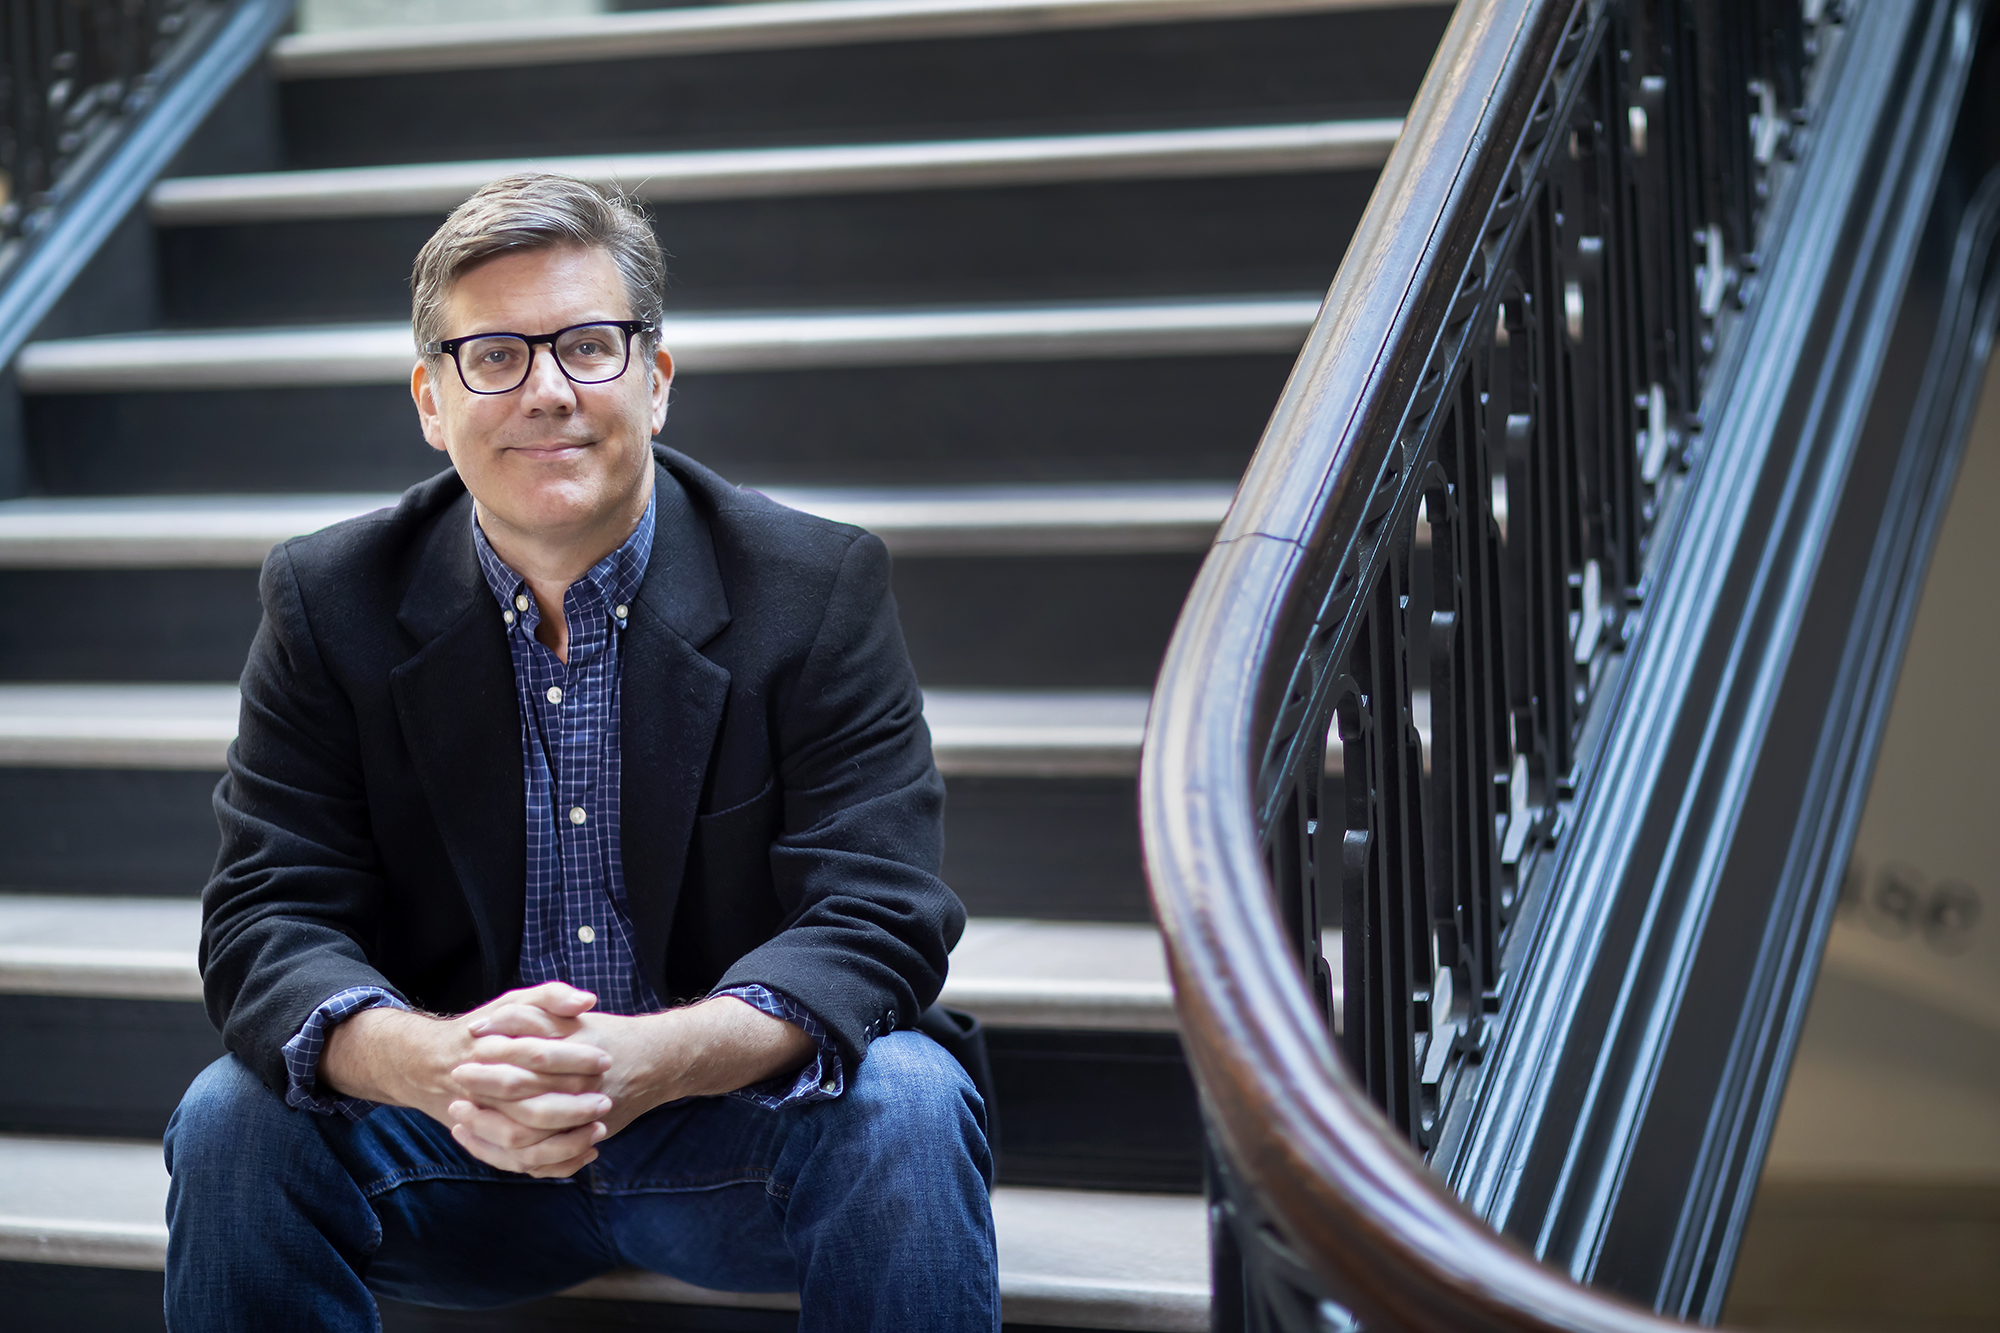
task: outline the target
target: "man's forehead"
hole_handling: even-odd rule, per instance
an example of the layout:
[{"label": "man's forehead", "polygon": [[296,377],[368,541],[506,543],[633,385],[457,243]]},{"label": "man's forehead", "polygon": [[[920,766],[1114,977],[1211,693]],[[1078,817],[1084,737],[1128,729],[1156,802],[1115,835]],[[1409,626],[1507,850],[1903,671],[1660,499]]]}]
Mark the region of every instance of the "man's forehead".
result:
[{"label": "man's forehead", "polygon": [[445,293],[445,312],[449,323],[464,320],[484,321],[499,316],[531,317],[569,323],[592,319],[630,319],[629,300],[621,274],[609,252],[599,247],[562,246],[504,251],[467,268],[455,277]]}]

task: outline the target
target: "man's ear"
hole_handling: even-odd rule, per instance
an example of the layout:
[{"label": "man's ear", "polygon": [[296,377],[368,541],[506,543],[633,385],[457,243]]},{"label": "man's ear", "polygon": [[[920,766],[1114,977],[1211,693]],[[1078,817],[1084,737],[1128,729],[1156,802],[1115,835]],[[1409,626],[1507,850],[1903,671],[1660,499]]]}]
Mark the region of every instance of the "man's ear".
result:
[{"label": "man's ear", "polygon": [[671,354],[663,345],[655,351],[651,388],[651,434],[656,437],[664,427],[675,366]]},{"label": "man's ear", "polygon": [[440,411],[435,397],[434,384],[429,374],[426,360],[420,357],[412,370],[411,391],[425,439],[433,449],[447,451]]}]

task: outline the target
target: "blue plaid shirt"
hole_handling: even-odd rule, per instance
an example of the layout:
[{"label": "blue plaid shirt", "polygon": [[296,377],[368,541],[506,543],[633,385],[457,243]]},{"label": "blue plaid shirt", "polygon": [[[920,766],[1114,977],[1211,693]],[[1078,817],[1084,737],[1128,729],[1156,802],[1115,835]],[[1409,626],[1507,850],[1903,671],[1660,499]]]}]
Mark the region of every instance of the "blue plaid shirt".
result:
[{"label": "blue plaid shirt", "polygon": [[[628,541],[567,588],[563,608],[569,635],[566,662],[535,637],[541,609],[523,579],[497,556],[474,517],[473,534],[477,556],[507,632],[521,712],[527,839],[526,905],[518,975],[523,986],[557,979],[595,993],[599,1011],[639,1015],[664,1008],[636,963],[620,853],[622,637],[650,556],[656,507],[651,500]],[[289,1078],[287,1102],[296,1107],[359,1118],[372,1103],[324,1094],[317,1086],[319,1057],[333,1025],[375,1004],[408,1007],[385,988],[356,986],[323,1001],[284,1049]],[[845,1077],[836,1048],[817,1019],[788,996],[754,984],[721,991],[806,1031],[818,1052],[799,1072],[736,1093],[767,1107],[839,1096]]]}]

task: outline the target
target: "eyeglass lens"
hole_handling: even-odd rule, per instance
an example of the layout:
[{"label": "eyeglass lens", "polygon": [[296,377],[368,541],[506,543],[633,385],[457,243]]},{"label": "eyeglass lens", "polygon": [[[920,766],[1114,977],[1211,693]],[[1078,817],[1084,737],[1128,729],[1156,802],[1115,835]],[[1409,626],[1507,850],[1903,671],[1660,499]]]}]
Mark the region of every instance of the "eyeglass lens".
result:
[{"label": "eyeglass lens", "polygon": [[[492,334],[462,341],[455,356],[467,388],[478,393],[501,393],[511,391],[525,381],[531,366],[533,349],[524,338],[511,334]],[[590,325],[564,330],[552,345],[556,359],[569,378],[580,383],[599,383],[617,378],[626,369],[629,347],[627,331],[614,325]]]}]

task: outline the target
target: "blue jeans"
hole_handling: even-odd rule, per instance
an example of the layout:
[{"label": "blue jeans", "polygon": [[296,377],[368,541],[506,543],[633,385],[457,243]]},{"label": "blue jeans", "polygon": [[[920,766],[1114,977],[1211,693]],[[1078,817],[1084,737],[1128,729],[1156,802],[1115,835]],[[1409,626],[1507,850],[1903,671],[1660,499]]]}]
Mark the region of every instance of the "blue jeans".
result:
[{"label": "blue jeans", "polygon": [[289,1108],[232,1055],[211,1064],[190,1087],[166,1131],[169,1194],[166,1320],[169,1330],[379,1329],[372,1293],[433,1307],[482,1308],[541,1298],[613,1269],[639,1267],[723,1291],[799,1291],[802,1330],[997,1330],[1000,1321],[983,1105],[959,1066],[924,1035],[902,1031],[875,1041],[838,1099],[767,1110],[737,1098],[699,1099],[655,1109],[600,1146],[598,1160],[569,1179],[546,1181],[499,1171],[468,1157],[441,1126],[418,1111],[384,1107],[355,1122]]}]

